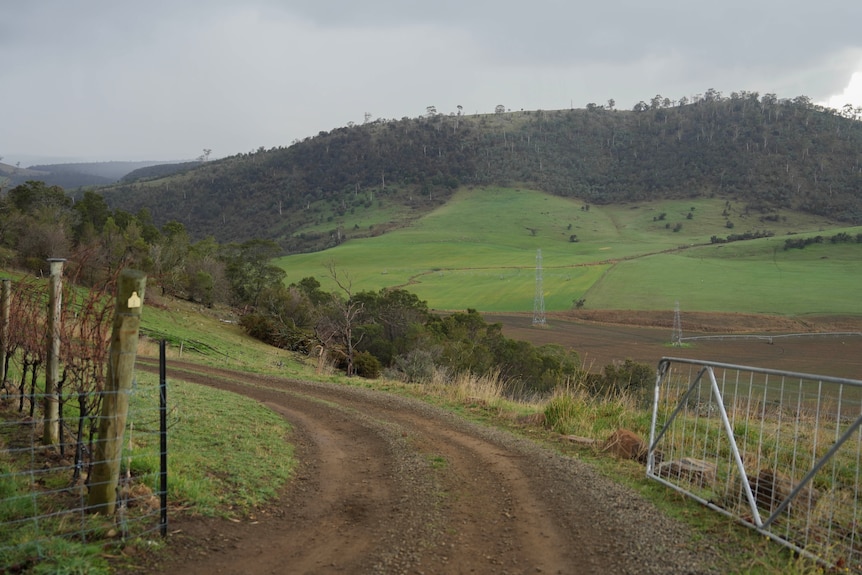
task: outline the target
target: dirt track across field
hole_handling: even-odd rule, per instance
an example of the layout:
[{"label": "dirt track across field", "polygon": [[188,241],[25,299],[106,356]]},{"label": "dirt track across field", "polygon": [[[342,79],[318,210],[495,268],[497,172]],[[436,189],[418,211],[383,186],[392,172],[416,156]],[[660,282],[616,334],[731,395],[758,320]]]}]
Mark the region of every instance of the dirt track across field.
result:
[{"label": "dirt track across field", "polygon": [[[169,545],[157,556],[141,557],[139,573],[233,574],[352,573],[499,574],[712,573],[725,571],[718,556],[731,557],[731,551],[716,552],[717,542],[694,542],[688,528],[668,518],[637,494],[596,473],[589,466],[523,439],[473,424],[427,404],[384,393],[357,388],[266,377],[171,362],[167,377],[221,388],[254,398],[285,417],[295,429],[287,440],[295,444],[300,467],[277,502],[235,521],[171,513]],[[139,361],[139,369],[155,370],[151,361]]]}]

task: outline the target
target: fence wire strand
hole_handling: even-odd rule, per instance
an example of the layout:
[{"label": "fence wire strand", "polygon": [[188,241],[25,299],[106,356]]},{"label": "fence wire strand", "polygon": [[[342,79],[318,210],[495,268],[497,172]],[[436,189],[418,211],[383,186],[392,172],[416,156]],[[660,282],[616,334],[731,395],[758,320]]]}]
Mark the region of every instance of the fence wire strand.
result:
[{"label": "fence wire strand", "polygon": [[[73,539],[84,543],[97,540],[120,541],[133,537],[145,537],[159,530],[160,508],[158,486],[160,449],[158,425],[155,430],[142,429],[135,424],[136,420],[158,421],[158,393],[135,384],[130,394],[130,406],[121,458],[122,470],[117,501],[117,512],[111,517],[93,513],[88,506],[87,493],[91,486],[87,473],[95,464],[89,444],[90,426],[98,427],[100,416],[91,416],[83,428],[87,436],[79,439],[71,430],[64,433],[64,443],[51,446],[42,445],[41,427],[44,420],[29,417],[29,410],[17,411],[22,397],[9,392],[0,397],[0,571],[39,561],[48,542],[58,537]],[[76,463],[74,455],[83,446],[84,459]],[[36,393],[31,399],[40,403],[46,396]],[[29,393],[24,399],[25,405],[31,401]]]}]

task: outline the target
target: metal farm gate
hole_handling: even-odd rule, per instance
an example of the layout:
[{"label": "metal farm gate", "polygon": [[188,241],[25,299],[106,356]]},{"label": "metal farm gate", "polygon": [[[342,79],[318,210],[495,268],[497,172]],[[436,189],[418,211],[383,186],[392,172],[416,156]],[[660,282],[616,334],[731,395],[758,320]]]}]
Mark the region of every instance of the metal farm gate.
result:
[{"label": "metal farm gate", "polygon": [[862,572],[862,533],[860,527],[862,440],[862,381],[687,359],[663,358],[658,365],[647,468],[647,476],[751,527],[770,538],[824,564]]}]

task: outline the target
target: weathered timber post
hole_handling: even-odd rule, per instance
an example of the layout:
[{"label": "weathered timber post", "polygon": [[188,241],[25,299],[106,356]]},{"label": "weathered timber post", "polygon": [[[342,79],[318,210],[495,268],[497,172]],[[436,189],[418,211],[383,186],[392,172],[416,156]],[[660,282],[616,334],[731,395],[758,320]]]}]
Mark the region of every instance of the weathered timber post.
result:
[{"label": "weathered timber post", "polygon": [[5,384],[7,376],[6,370],[8,349],[9,323],[10,319],[11,299],[11,280],[7,278],[3,278],[0,282],[3,285],[0,288],[0,388]]},{"label": "weathered timber post", "polygon": [[60,317],[62,302],[62,281],[63,265],[66,260],[61,258],[48,259],[50,266],[50,281],[47,326],[48,330],[48,342],[45,385],[44,406],[43,445],[57,445],[59,441],[59,399],[57,395],[57,387],[59,379],[60,329]]},{"label": "weathered timber post", "polygon": [[129,399],[133,379],[146,277],[143,272],[127,269],[122,272],[119,279],[117,301],[110,346],[106,380],[97,440],[95,446],[93,471],[89,481],[90,486],[88,503],[89,511],[113,514],[116,506],[124,432],[128,413]]}]

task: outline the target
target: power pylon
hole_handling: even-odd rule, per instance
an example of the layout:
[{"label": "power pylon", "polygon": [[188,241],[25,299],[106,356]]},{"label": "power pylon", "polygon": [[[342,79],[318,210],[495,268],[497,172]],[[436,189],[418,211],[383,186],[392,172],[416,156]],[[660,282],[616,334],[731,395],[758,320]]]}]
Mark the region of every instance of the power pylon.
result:
[{"label": "power pylon", "polygon": [[533,322],[531,323],[535,326],[546,326],[544,299],[543,284],[542,258],[541,249],[538,249],[536,259],[536,289],[534,299]]},{"label": "power pylon", "polygon": [[674,320],[673,324],[672,343],[673,347],[681,347],[682,334],[681,321],[679,301],[676,301],[675,308]]}]

